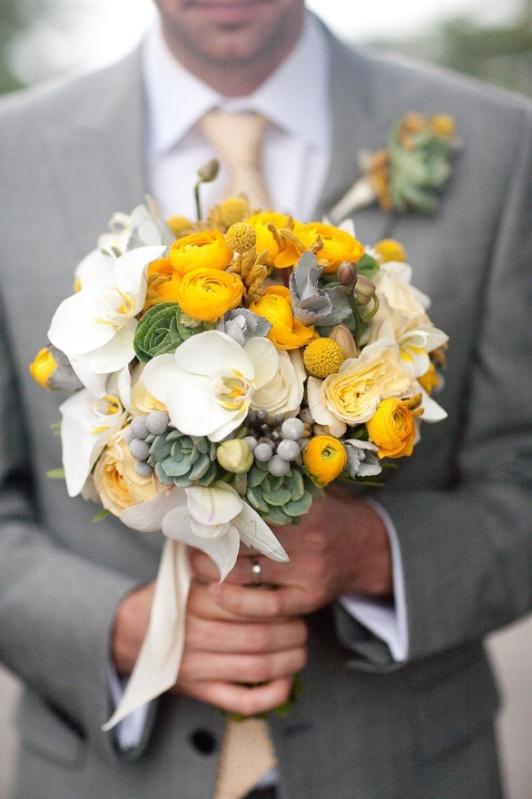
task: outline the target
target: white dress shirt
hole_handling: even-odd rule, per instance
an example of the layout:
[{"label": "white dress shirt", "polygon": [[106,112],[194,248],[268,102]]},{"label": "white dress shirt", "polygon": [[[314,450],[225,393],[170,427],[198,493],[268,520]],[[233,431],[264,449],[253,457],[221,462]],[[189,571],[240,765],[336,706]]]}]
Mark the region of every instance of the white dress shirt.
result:
[{"label": "white dress shirt", "polygon": [[[328,92],[329,56],[325,35],[314,18],[307,13],[303,32],[295,48],[273,74],[251,95],[241,98],[224,98],[191,74],[175,60],[165,44],[159,22],[152,27],[143,45],[143,70],[147,108],[146,142],[148,171],[151,191],[165,215],[176,214],[194,218],[195,210],[193,192],[197,169],[215,155],[196,125],[203,115],[214,107],[230,111],[252,111],[263,114],[269,120],[264,143],[263,166],[269,192],[275,209],[287,212],[302,220],[310,219],[318,202],[331,157],[332,126]],[[387,644],[394,659],[399,662],[406,659],[408,648],[407,616],[402,566],[399,544],[393,523],[379,503],[371,502],[384,523],[390,538],[393,564],[394,603],[381,603],[357,594],[344,595],[339,601],[353,617]],[[145,706],[131,714],[115,728],[118,744],[125,749],[135,746],[140,739],[148,710]],[[223,196],[224,172],[222,164],[219,179],[202,188],[203,209],[207,209]],[[115,703],[119,701],[123,687],[115,673],[110,674],[111,695]]]}]

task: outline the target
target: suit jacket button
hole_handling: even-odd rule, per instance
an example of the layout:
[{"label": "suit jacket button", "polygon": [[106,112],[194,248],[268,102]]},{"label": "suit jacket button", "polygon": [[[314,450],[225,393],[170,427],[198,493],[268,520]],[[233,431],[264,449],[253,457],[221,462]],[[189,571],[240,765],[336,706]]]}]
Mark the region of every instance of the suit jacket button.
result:
[{"label": "suit jacket button", "polygon": [[190,742],[195,749],[202,754],[209,755],[215,751],[217,747],[217,742],[215,737],[209,730],[200,729],[193,732],[190,736]]}]

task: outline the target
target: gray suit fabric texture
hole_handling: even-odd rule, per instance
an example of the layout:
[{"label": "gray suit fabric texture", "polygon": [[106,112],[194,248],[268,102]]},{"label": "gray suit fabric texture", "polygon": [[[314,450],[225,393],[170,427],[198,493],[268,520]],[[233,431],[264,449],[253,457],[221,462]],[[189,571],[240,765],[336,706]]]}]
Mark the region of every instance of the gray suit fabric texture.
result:
[{"label": "gray suit fabric texture", "polygon": [[[481,643],[484,635],[532,609],[532,541],[529,498],[532,479],[532,404],[530,400],[530,354],[532,115],[525,102],[466,79],[363,51],[352,52],[330,36],[331,62],[330,100],[334,126],[333,159],[316,218],[333,205],[356,179],[358,149],[383,147],[392,122],[410,110],[452,113],[464,143],[437,214],[391,216],[374,207],[355,214],[357,234],[367,244],[388,235],[403,241],[414,269],[414,284],[432,297],[432,321],[451,335],[445,390],[439,399],[450,415],[446,423],[426,427],[414,457],[386,474],[386,488],[374,493],[396,524],[404,564],[409,634],[409,659],[398,667],[383,644],[338,607],[327,607],[310,617],[309,662],[303,673],[304,693],[289,716],[271,719],[283,799],[494,799],[501,796],[493,724],[499,696]],[[58,396],[41,393],[27,376],[27,365],[41,345],[54,309],[72,291],[73,267],[92,246],[114,210],[131,210],[150,188],[144,165],[143,93],[138,52],[116,65],[58,88],[19,94],[5,100],[0,108],[2,214],[0,220],[1,318],[0,393],[0,659],[27,684],[17,717],[21,743],[15,799],[133,799],[208,799],[213,792],[223,717],[216,709],[188,698],[166,695],[154,704],[142,743],[127,753],[118,751],[113,736],[100,730],[110,711],[107,680],[110,629],[117,604],[128,591],[155,578],[163,537],[132,532],[113,518],[91,525],[94,505],[68,498],[63,483],[45,479],[46,471],[60,464],[60,446],[49,425],[58,421]],[[209,732],[213,746],[197,747],[198,731]]]}]

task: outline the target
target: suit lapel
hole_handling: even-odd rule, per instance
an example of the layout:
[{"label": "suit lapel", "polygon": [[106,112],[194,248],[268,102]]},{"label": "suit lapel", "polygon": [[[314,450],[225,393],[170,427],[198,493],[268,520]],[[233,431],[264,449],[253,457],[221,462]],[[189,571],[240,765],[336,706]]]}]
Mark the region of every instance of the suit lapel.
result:
[{"label": "suit lapel", "polygon": [[[361,173],[358,164],[358,152],[363,149],[378,149],[385,144],[390,124],[386,114],[382,116],[374,101],[372,85],[374,70],[369,70],[369,59],[363,53],[353,50],[340,42],[325,28],[329,43],[330,62],[329,79],[330,112],[333,122],[333,134],[332,153],[329,169],[317,208],[317,218],[325,215],[353,185]],[[375,206],[355,212],[354,217],[358,234],[365,243],[372,243],[388,234],[393,225],[393,218]]]},{"label": "suit lapel", "polygon": [[141,201],[148,185],[143,147],[143,93],[140,64],[140,52],[137,50],[120,63],[102,72],[98,84],[92,84],[100,90],[76,109],[76,118],[58,121],[48,133],[46,144],[51,177],[67,229],[67,240],[75,260],[93,246],[99,234],[104,231],[109,218],[116,211],[128,212]]}]

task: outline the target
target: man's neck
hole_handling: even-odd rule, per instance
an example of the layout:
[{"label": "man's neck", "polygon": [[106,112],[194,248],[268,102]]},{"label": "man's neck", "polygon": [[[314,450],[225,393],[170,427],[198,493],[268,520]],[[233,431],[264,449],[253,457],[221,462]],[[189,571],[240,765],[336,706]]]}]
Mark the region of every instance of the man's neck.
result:
[{"label": "man's neck", "polygon": [[285,59],[296,45],[302,33],[303,27],[303,21],[299,29],[285,32],[285,37],[279,36],[274,50],[270,49],[248,62],[243,61],[228,63],[217,61],[212,62],[203,57],[199,57],[184,46],[182,42],[176,40],[163,25],[163,35],[170,52],[189,72],[212,88],[219,94],[226,97],[245,97],[252,93],[262,85]]}]

